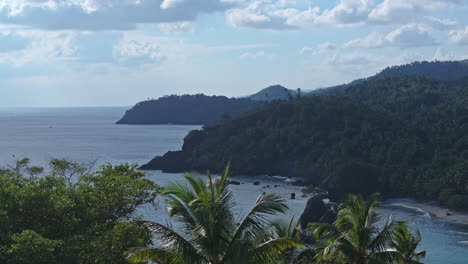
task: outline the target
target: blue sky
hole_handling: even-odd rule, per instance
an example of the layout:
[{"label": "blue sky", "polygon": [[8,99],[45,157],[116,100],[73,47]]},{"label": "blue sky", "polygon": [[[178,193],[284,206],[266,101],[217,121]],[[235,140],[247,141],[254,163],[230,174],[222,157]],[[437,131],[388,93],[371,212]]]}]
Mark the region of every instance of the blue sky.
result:
[{"label": "blue sky", "polygon": [[347,82],[373,74],[388,66],[420,60],[459,60],[468,58],[468,1],[464,0],[0,0],[0,107],[71,106],[96,106],[131,105],[141,100],[168,94],[199,93],[238,96],[251,94],[269,85],[281,84],[289,88],[313,89]]}]

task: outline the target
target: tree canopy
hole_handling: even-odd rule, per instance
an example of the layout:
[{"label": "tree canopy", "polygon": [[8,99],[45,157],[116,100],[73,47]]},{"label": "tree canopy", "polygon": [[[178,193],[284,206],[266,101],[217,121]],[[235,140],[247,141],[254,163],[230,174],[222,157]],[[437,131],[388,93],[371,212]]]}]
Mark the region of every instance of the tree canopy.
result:
[{"label": "tree canopy", "polygon": [[123,164],[115,166],[108,164],[103,166],[96,172],[90,172],[90,168],[67,160],[55,159],[51,161],[49,170],[31,165],[28,159],[18,161],[13,167],[0,170],[0,262],[10,264],[90,263],[127,263],[124,253],[128,248],[146,246],[151,243],[151,233],[147,228],[136,223],[134,212],[139,205],[152,202],[160,189],[157,185],[144,178],[145,174],[136,170],[136,165]]}]

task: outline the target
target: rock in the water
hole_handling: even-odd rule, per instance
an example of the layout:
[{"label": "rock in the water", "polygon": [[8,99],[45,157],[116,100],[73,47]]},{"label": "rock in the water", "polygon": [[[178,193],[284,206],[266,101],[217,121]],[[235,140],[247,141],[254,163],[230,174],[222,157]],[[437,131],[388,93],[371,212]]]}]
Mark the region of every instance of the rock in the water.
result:
[{"label": "rock in the water", "polygon": [[309,223],[316,222],[331,223],[335,220],[336,216],[335,210],[332,205],[326,204],[323,200],[323,196],[318,195],[309,199],[305,208],[305,209],[300,218],[301,228],[305,229]]},{"label": "rock in the water", "polygon": [[296,195],[295,193],[291,193],[291,199],[295,199]]},{"label": "rock in the water", "polygon": [[237,181],[231,180],[229,180],[228,183],[234,185],[240,185],[241,183]]},{"label": "rock in the water", "polygon": [[256,185],[260,185],[261,183],[262,182],[256,181],[252,184]]}]

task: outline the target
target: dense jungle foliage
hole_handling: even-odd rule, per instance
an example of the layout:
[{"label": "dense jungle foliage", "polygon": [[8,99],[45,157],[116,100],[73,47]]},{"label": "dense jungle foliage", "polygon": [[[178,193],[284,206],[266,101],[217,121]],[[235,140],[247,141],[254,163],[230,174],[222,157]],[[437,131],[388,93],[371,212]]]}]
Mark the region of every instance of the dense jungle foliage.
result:
[{"label": "dense jungle foliage", "polygon": [[50,172],[40,167],[30,165],[28,159],[22,159],[10,168],[0,170],[0,263],[12,264],[97,263],[128,263],[123,252],[132,247],[143,247],[151,244],[151,231],[130,219],[136,219],[135,210],[139,205],[152,202],[160,189],[156,184],[144,178],[144,173],[135,170],[135,166],[124,164],[116,166],[104,165],[96,172],[90,172],[90,168],[71,161],[55,159],[50,162]]},{"label": "dense jungle foliage", "polygon": [[389,77],[412,76],[419,76],[428,78],[436,80],[456,80],[461,79],[468,76],[468,60],[464,60],[462,61],[419,61],[404,65],[398,66],[394,66],[386,68],[368,79],[383,79]]},{"label": "dense jungle foliage", "polygon": [[157,157],[142,168],[147,169],[160,169],[170,172],[191,170],[204,171],[210,169],[215,172],[221,171],[227,161],[231,161],[233,174],[253,175],[264,174],[303,177],[308,184],[327,189],[334,197],[340,197],[348,193],[360,193],[366,195],[378,191],[388,196],[409,196],[425,199],[439,200],[444,204],[457,209],[468,209],[468,78],[452,81],[439,81],[407,76],[368,81],[350,88],[341,96],[310,96],[273,102],[248,114],[191,132],[185,139],[183,149],[167,153],[162,157]]},{"label": "dense jungle foliage", "polygon": [[176,95],[166,96],[156,99],[143,101],[135,105],[132,109],[128,110],[122,118],[116,124],[178,124],[193,125],[212,124],[219,120],[225,116],[237,116],[257,106],[260,102],[244,98],[230,98],[223,96],[209,96],[202,94],[177,96]]},{"label": "dense jungle foliage", "polygon": [[468,77],[468,60],[461,61],[420,61],[407,64],[388,67],[376,74],[369,77],[355,80],[349,83],[325,88],[317,89],[309,92],[308,94],[315,95],[339,95],[344,93],[349,88],[361,84],[366,81],[384,79],[390,77],[417,76],[423,77],[434,80],[441,80],[445,81],[462,79]]}]

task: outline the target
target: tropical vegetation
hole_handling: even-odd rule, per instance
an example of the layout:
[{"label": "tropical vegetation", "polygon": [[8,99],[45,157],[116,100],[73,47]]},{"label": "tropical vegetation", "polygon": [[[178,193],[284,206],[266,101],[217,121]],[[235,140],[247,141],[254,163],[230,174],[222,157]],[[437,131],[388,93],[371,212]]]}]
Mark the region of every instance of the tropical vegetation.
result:
[{"label": "tropical vegetation", "polygon": [[[421,263],[426,253],[418,250],[421,238],[418,232],[410,232],[407,223],[388,221],[382,228],[379,214],[376,210],[378,203],[377,196],[370,196],[368,202],[358,196],[350,196],[340,205],[336,219],[332,224],[314,223],[301,229],[300,221],[276,219],[277,215],[287,213],[288,207],[284,196],[272,193],[261,193],[248,212],[238,212],[228,181],[229,165],[218,178],[208,175],[208,180],[187,174],[184,182],[176,182],[163,188],[145,178],[145,174],[135,169],[135,165],[104,165],[94,173],[91,167],[64,159],[55,159],[51,161],[47,170],[42,167],[32,165],[28,159],[21,159],[11,167],[0,170],[0,262],[9,264],[100,263],[124,264],[128,263],[195,264],[269,263],[275,264],[339,263]],[[162,195],[169,210],[170,226],[143,220],[135,213],[138,206],[154,202],[157,195]]]},{"label": "tropical vegetation", "polygon": [[417,77],[397,77],[367,81],[349,88],[341,96],[305,96],[273,102],[247,114],[193,131],[186,137],[181,151],[170,151],[163,156],[157,157],[141,168],[146,169],[161,169],[168,172],[193,171],[207,171],[220,172],[228,161],[232,162],[232,173],[246,175],[270,174],[304,178],[304,184],[327,189],[334,198],[342,198],[348,193],[359,193],[365,196],[377,191],[386,196],[407,196],[438,201],[455,209],[468,210],[468,78],[452,81],[438,81]]},{"label": "tropical vegetation", "polygon": [[415,236],[409,231],[407,222],[398,221],[394,221],[391,216],[386,219],[383,225],[379,228],[379,223],[382,219],[381,214],[375,210],[379,204],[378,196],[374,194],[365,202],[361,196],[349,195],[340,209],[337,218],[332,224],[320,223],[313,223],[308,226],[312,229],[317,243],[318,253],[314,258],[320,263],[346,263],[355,264],[378,263],[421,263],[417,261],[424,259],[425,251],[418,252],[417,247],[420,241],[418,231]]},{"label": "tropical vegetation", "polygon": [[53,159],[48,169],[31,165],[29,159],[23,159],[16,162],[13,166],[0,170],[0,263],[12,264],[97,263],[128,263],[123,253],[129,248],[148,246],[151,242],[151,232],[136,222],[135,210],[140,205],[153,202],[160,189],[156,184],[144,177],[144,173],[137,171],[135,165],[124,164],[115,166],[108,164],[103,166],[96,172],[91,172],[91,166],[85,165],[62,159]]},{"label": "tropical vegetation", "polygon": [[265,230],[269,217],[277,213],[284,213],[288,208],[283,197],[275,194],[261,194],[247,213],[237,222],[233,209],[234,203],[232,192],[229,191],[227,177],[229,169],[228,166],[220,178],[209,178],[207,183],[200,178],[188,175],[185,176],[187,183],[175,183],[167,187],[163,194],[167,199],[167,203],[170,210],[170,217],[177,220],[181,228],[180,233],[160,223],[150,222],[143,223],[156,234],[155,238],[160,246],[155,248],[137,249],[130,253],[129,259],[134,262],[154,261],[163,264],[191,263],[196,264],[272,263],[278,259],[289,249],[296,247],[305,247],[294,237],[273,237]]},{"label": "tropical vegetation", "polygon": [[156,247],[144,248],[135,248],[129,251],[128,259],[135,263],[150,261],[162,264],[183,264],[194,263],[198,264],[247,263],[297,264],[316,263],[349,263],[356,264],[379,263],[417,263],[425,257],[425,251],[416,251],[421,240],[418,231],[414,234],[410,232],[407,223],[389,218],[381,225],[381,214],[375,210],[379,204],[379,196],[374,194],[366,202],[361,196],[349,195],[340,207],[337,218],[332,224],[320,223],[311,223],[308,228],[315,240],[311,243],[304,243],[303,238],[304,232],[294,218],[287,222],[271,219],[278,213],[284,213],[287,207],[284,199],[277,195],[262,193],[255,202],[251,209],[237,221],[233,209],[234,203],[227,179],[228,167],[219,178],[213,178],[209,175],[208,182],[190,175],[185,175],[186,183],[175,183],[167,187],[163,194],[166,198],[170,216],[177,221],[178,231],[162,224],[148,221],[141,222],[155,234]]}]

